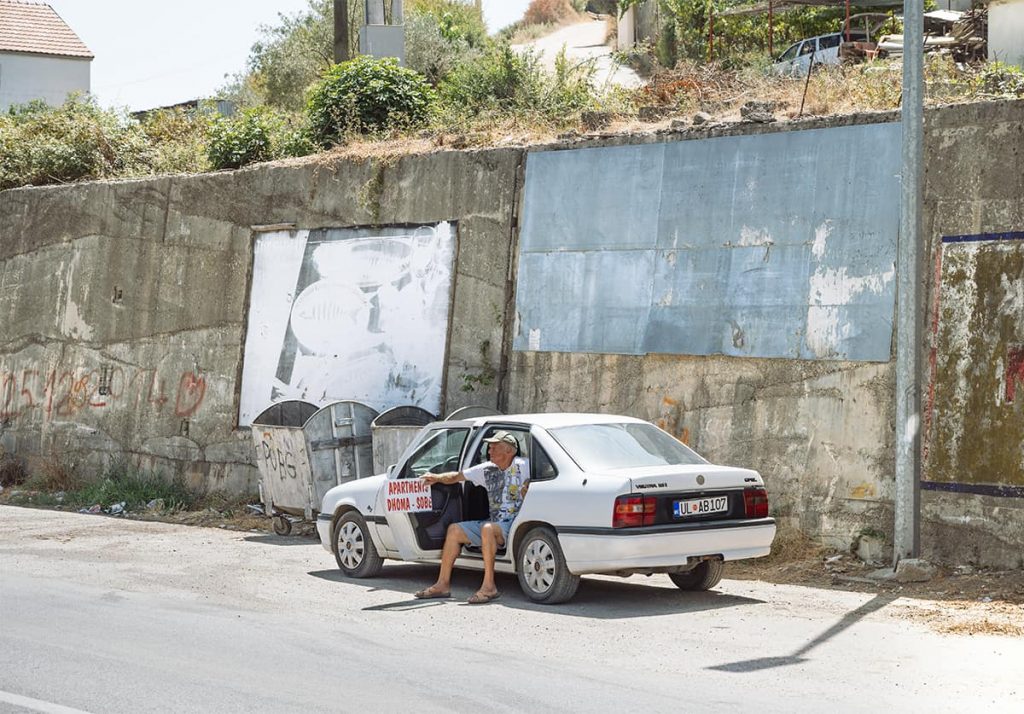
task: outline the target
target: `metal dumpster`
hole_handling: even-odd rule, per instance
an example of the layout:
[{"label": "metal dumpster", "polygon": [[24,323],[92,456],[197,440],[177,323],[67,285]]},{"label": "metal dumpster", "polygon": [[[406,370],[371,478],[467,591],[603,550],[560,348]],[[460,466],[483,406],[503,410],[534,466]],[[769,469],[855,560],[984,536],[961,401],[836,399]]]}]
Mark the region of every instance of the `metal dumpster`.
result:
[{"label": "metal dumpster", "polygon": [[273,518],[275,532],[286,536],[291,530],[292,522],[288,515],[311,520],[318,511],[326,490],[341,483],[373,474],[373,459],[371,439],[371,423],[378,413],[367,405],[354,401],[337,401],[319,409],[310,403],[291,401],[272,405],[254,420],[251,428],[261,477],[260,493],[267,515]]},{"label": "metal dumpster", "polygon": [[423,427],[436,420],[436,416],[421,408],[414,406],[400,406],[387,410],[375,418],[371,426],[372,433],[374,474],[385,473],[388,467],[396,463],[406,448]]}]

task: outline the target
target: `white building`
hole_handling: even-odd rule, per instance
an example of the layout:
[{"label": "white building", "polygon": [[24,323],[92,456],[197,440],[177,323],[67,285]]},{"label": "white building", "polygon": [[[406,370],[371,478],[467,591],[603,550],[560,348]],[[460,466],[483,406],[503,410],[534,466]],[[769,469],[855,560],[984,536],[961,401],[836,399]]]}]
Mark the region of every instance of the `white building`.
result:
[{"label": "white building", "polygon": [[990,60],[997,60],[1024,68],[1024,0],[989,0],[988,34],[988,55]]},{"label": "white building", "polygon": [[12,105],[25,103],[39,98],[54,106],[63,103],[69,93],[90,91],[90,64],[94,55],[49,4],[11,0],[0,0],[0,111],[5,111]]}]

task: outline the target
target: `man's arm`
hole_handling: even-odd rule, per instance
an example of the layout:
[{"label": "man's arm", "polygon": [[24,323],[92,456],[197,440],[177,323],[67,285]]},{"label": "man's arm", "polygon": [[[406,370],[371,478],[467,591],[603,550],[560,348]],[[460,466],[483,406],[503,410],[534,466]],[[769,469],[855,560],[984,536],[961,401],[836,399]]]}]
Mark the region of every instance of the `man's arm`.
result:
[{"label": "man's arm", "polygon": [[451,472],[440,474],[425,474],[420,478],[429,485],[440,483],[445,484],[454,484],[465,480],[465,474],[461,471],[456,472]]}]

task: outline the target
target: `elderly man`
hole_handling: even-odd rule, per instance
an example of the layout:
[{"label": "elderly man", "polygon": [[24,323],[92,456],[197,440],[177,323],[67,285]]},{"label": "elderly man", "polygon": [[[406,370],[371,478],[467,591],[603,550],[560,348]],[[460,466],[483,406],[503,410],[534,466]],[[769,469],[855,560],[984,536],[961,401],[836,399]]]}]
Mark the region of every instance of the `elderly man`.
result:
[{"label": "elderly man", "polygon": [[453,567],[463,545],[470,544],[481,547],[484,561],[484,578],[480,589],[467,601],[471,604],[484,604],[501,596],[494,581],[496,551],[506,543],[512,523],[519,511],[529,486],[529,460],[518,456],[518,444],[514,436],[506,431],[496,431],[491,437],[483,440],[488,444],[488,455],[490,460],[462,471],[435,475],[430,473],[422,477],[427,484],[450,484],[466,481],[485,487],[488,493],[490,520],[466,521],[450,525],[447,531],[442,553],[442,560],[438,579],[433,585],[415,593],[415,597],[422,599],[450,597],[450,580]]}]

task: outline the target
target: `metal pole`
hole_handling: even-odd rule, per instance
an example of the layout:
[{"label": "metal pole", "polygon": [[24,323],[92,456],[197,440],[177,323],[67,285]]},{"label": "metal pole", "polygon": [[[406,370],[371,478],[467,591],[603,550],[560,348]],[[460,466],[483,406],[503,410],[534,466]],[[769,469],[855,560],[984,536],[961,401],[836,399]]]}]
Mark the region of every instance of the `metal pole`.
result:
[{"label": "metal pole", "polygon": [[385,19],[384,6],[382,0],[366,0],[365,5],[365,25],[385,25]]},{"label": "metal pole", "polygon": [[904,46],[903,50],[901,218],[897,260],[897,314],[895,478],[894,564],[903,558],[918,557],[920,546],[919,520],[920,502],[920,390],[922,325],[921,320],[921,233],[923,126],[923,0],[904,0]]}]

